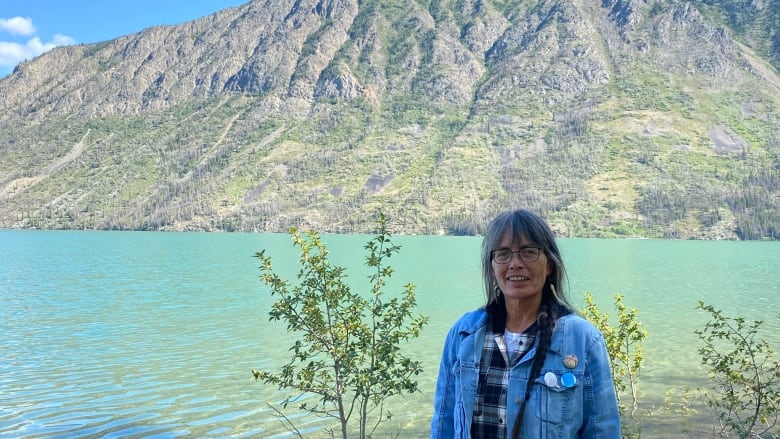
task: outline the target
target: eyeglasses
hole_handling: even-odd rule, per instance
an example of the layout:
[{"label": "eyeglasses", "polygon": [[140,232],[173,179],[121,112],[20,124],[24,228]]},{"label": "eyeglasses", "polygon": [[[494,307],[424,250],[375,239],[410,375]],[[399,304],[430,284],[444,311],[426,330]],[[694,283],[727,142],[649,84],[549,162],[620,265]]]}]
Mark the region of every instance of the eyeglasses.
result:
[{"label": "eyeglasses", "polygon": [[493,261],[499,264],[506,264],[510,262],[514,254],[517,253],[521,260],[525,262],[532,262],[537,260],[541,252],[541,247],[525,247],[516,251],[512,251],[508,249],[497,249],[491,251],[491,257]]}]

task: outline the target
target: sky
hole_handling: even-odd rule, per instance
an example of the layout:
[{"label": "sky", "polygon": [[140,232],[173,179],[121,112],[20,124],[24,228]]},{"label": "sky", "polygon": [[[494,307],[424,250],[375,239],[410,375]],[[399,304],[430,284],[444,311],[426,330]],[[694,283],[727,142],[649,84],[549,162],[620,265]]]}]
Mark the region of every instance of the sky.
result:
[{"label": "sky", "polygon": [[63,45],[100,42],[137,32],[152,26],[177,24],[208,15],[222,9],[243,4],[250,0],[0,0],[0,78],[7,76],[17,64],[26,59],[31,59],[57,46]]}]

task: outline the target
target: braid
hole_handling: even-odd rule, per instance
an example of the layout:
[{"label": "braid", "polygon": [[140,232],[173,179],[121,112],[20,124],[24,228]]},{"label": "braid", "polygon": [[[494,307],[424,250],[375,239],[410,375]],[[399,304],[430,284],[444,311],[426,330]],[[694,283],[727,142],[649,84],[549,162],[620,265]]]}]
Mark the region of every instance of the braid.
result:
[{"label": "braid", "polygon": [[518,414],[513,426],[511,434],[511,439],[518,439],[523,421],[526,403],[529,399],[532,385],[534,384],[535,378],[540,372],[546,357],[547,352],[551,344],[552,335],[557,317],[557,307],[554,299],[543,300],[537,320],[538,324],[538,334],[539,340],[535,357],[531,369],[525,391],[524,397],[521,403]]}]

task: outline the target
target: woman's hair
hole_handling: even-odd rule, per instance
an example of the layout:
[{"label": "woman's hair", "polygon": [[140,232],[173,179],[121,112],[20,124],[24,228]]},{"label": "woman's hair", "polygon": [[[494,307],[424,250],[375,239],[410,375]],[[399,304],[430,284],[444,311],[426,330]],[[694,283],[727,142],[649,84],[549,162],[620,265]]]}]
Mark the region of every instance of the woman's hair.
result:
[{"label": "woman's hair", "polygon": [[501,213],[490,222],[483,239],[481,260],[482,264],[484,288],[486,295],[486,303],[488,307],[499,299],[501,293],[494,278],[491,257],[491,252],[498,247],[506,234],[510,233],[515,243],[524,239],[531,244],[541,247],[551,266],[551,272],[544,285],[542,299],[543,303],[551,299],[567,308],[572,309],[566,294],[563,283],[566,277],[564,265],[553,233],[548,224],[536,214],[519,208],[518,210]]},{"label": "woman's hair", "polygon": [[485,307],[491,315],[494,332],[503,332],[506,315],[504,305],[504,298],[493,275],[491,252],[498,247],[507,233],[511,234],[514,244],[523,241],[541,247],[550,263],[551,271],[544,284],[539,312],[537,319],[537,351],[531,369],[523,400],[509,438],[517,439],[522,426],[525,406],[530,396],[531,387],[540,372],[550,345],[556,321],[560,316],[573,312],[563,285],[566,275],[561,255],[555,240],[554,234],[546,222],[540,216],[522,209],[500,214],[490,222],[483,240],[482,255],[483,279],[487,302]]}]

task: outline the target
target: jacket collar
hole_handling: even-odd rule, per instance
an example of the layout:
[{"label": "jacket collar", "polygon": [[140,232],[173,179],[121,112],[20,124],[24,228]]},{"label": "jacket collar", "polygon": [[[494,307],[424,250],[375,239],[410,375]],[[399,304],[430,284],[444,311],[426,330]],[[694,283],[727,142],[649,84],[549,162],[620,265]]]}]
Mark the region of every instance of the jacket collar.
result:
[{"label": "jacket collar", "polygon": [[[484,307],[477,310],[467,313],[461,321],[460,327],[458,331],[461,335],[468,336],[487,329],[488,322],[489,318],[488,313]],[[563,354],[563,343],[565,339],[569,318],[572,314],[569,312],[557,318],[556,325],[554,331],[554,335],[551,342],[550,351],[555,352],[559,354]]]},{"label": "jacket collar", "polygon": [[484,329],[488,322],[488,312],[483,308],[467,313],[461,321],[460,327],[458,331],[461,334],[467,336]]}]

